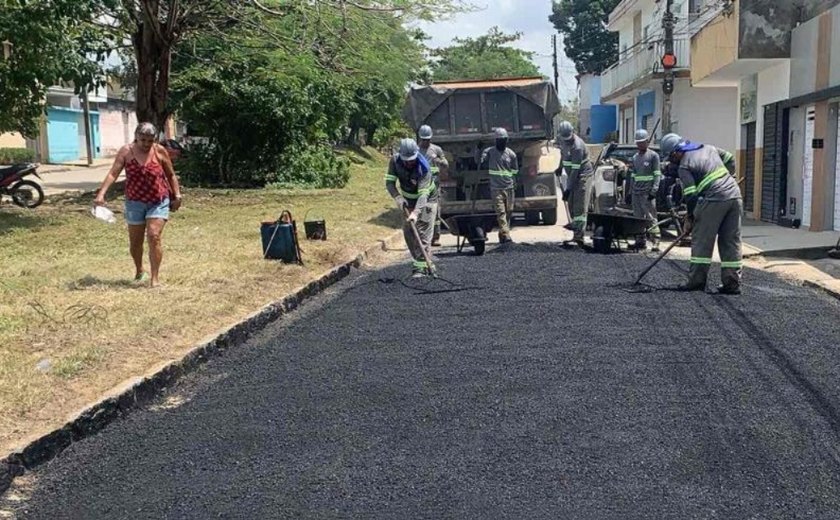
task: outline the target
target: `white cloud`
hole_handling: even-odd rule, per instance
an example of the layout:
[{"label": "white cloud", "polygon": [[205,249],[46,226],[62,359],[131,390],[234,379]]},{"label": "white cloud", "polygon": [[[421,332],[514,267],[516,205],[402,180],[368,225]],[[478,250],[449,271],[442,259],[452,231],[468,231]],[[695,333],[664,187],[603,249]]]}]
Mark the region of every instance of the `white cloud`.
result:
[{"label": "white cloud", "polygon": [[[492,26],[498,26],[506,33],[522,32],[522,37],[514,46],[535,53],[534,59],[545,76],[553,79],[551,37],[556,30],[548,19],[551,13],[551,0],[477,0],[473,4],[482,9],[475,12],[461,14],[449,20],[419,25],[430,37],[429,46],[435,48],[450,45],[454,37],[475,37],[486,33]],[[576,83],[574,65],[565,55],[562,50],[562,37],[558,35],[560,78],[560,99],[571,99],[576,97]]]}]

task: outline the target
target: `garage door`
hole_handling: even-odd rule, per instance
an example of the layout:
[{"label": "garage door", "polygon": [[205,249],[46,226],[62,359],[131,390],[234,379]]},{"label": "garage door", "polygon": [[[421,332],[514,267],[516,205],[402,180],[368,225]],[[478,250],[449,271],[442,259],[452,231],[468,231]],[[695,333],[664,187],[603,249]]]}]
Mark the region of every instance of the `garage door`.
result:
[{"label": "garage door", "polygon": [[47,112],[48,121],[47,125],[48,151],[48,159],[50,163],[61,163],[78,160],[80,156],[79,139],[80,130],[79,125],[80,119],[77,113],[73,111],[50,108]]}]

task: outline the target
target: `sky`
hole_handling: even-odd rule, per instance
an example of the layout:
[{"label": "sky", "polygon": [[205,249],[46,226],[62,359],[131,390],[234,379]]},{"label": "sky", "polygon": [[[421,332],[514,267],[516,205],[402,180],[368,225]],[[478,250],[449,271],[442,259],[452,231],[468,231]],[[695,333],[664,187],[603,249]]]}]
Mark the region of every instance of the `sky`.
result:
[{"label": "sky", "polygon": [[[471,0],[479,11],[457,15],[454,19],[432,23],[424,23],[420,26],[431,38],[427,45],[434,48],[448,46],[454,37],[473,37],[486,34],[492,26],[499,26],[504,33],[522,32],[521,40],[511,45],[536,53],[533,59],[545,76],[553,79],[551,35],[555,33],[555,29],[548,18],[551,13],[551,0]],[[573,62],[566,57],[562,50],[562,36],[558,35],[559,65],[560,69],[559,96],[564,101],[577,97],[576,90],[575,68]]]}]

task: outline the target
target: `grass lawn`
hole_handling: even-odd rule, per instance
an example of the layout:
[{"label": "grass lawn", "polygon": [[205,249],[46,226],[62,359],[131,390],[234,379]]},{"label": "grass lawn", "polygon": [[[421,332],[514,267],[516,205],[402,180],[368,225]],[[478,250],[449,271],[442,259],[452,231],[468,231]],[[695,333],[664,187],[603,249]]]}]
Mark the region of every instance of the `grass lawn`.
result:
[{"label": "grass lawn", "polygon": [[[399,225],[398,215],[385,191],[382,178],[387,164],[383,157],[367,149],[365,163],[352,165],[352,181],[342,190],[289,191],[185,190],[184,208],[173,216],[164,233],[164,261],[161,273],[163,288],[152,290],[132,285],[134,271],[122,214],[121,194],[108,203],[118,214],[118,223],[112,226],[95,220],[88,214],[92,196],[57,198],[30,213],[5,204],[0,210],[0,453],[4,453],[24,440],[64,423],[69,415],[114,386],[184,352],[211,333],[242,318],[391,234]],[[262,259],[259,226],[261,221],[276,219],[282,209],[291,209],[302,237],[305,211],[327,219],[328,242],[301,242],[305,268]]]}]

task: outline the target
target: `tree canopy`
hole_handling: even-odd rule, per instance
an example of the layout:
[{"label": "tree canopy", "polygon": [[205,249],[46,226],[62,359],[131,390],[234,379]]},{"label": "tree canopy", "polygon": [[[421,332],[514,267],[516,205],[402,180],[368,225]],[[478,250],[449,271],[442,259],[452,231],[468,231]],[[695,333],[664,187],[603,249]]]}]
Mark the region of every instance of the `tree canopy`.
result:
[{"label": "tree canopy", "polygon": [[589,73],[600,74],[618,60],[618,35],[608,31],[606,25],[610,14],[622,0],[553,0],[552,8],[553,12],[549,19],[554,25],[558,32],[562,34],[566,55],[575,63],[577,71],[582,74]]},{"label": "tree canopy", "polygon": [[533,60],[534,54],[508,45],[521,39],[521,33],[506,34],[497,27],[492,27],[488,34],[473,38],[455,38],[452,46],[433,50],[430,67],[434,81],[492,79],[506,77],[539,76],[540,72]]}]

